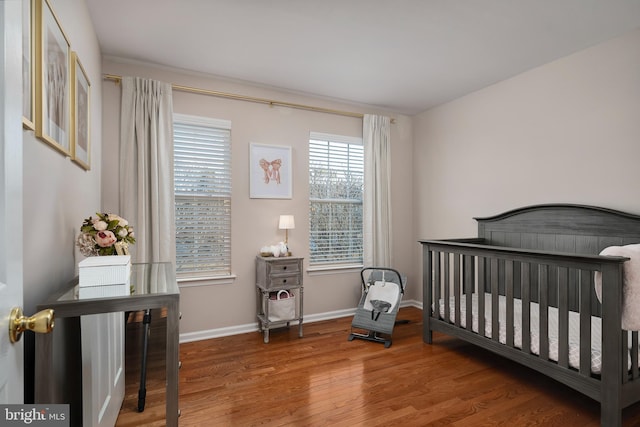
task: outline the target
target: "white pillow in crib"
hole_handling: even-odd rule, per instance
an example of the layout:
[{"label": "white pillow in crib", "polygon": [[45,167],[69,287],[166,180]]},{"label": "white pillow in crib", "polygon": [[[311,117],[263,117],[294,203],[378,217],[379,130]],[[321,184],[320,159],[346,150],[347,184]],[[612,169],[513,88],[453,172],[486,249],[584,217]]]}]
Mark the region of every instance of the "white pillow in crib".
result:
[{"label": "white pillow in crib", "polygon": [[[633,244],[624,246],[614,246],[608,247],[601,251],[599,255],[620,256],[631,258],[625,262],[622,269],[623,278],[622,329],[632,331],[640,331],[640,244]],[[602,302],[602,273],[597,271],[594,276],[595,290],[599,301]]]}]

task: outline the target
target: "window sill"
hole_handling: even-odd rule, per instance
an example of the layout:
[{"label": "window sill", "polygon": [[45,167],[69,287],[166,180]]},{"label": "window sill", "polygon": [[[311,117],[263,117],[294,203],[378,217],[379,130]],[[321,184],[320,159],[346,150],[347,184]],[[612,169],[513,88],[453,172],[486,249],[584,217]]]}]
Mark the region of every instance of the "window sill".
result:
[{"label": "window sill", "polygon": [[179,288],[193,287],[208,286],[216,285],[233,284],[237,276],[233,274],[226,276],[197,277],[187,278],[178,278],[177,280]]},{"label": "window sill", "polygon": [[319,275],[336,274],[351,273],[356,272],[360,272],[364,265],[350,264],[346,265],[332,264],[334,265],[315,266],[307,268],[307,273],[311,276]]}]

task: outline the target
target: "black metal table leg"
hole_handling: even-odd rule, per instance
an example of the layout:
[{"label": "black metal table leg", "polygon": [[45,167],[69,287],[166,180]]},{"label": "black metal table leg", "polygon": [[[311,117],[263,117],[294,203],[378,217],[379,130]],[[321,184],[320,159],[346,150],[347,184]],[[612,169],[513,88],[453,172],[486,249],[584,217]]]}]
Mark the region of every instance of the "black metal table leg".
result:
[{"label": "black metal table leg", "polygon": [[145,407],[146,399],[146,377],[147,363],[148,343],[150,331],[151,312],[148,308],[145,312],[143,319],[144,330],[143,334],[142,355],[141,364],[140,383],[138,397],[138,412],[143,412]]}]

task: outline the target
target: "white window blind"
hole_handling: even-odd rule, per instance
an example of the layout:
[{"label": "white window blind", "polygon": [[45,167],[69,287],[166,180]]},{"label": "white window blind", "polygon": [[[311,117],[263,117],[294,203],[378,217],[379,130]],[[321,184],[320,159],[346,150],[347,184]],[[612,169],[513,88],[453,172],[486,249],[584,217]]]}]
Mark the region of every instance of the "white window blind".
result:
[{"label": "white window blind", "polygon": [[176,241],[176,271],[179,278],[192,278],[231,275],[231,137],[230,122],[189,116],[174,115],[174,162]]},{"label": "white window blind", "polygon": [[362,207],[364,180],[364,148],[360,138],[323,134],[312,132],[310,136],[309,154],[310,214],[310,264],[361,264],[363,260],[363,220]]}]

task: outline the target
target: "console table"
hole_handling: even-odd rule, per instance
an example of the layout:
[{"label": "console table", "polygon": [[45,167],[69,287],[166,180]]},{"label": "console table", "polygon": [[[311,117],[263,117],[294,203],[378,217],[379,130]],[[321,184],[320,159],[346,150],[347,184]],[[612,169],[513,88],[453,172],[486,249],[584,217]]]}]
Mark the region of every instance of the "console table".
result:
[{"label": "console table", "polygon": [[[179,336],[179,290],[175,276],[174,266],[170,263],[142,263],[132,265],[131,281],[132,293],[125,296],[79,299],[78,278],[74,279],[68,288],[53,296],[43,303],[38,305],[38,310],[50,308],[54,310],[54,318],[70,318],[86,315],[117,312],[138,311],[165,307],[167,312],[166,330],[166,426],[177,426],[179,413],[178,402]],[[35,366],[35,403],[51,403],[53,396],[53,357],[54,352],[52,334],[35,334],[36,351]]]}]

